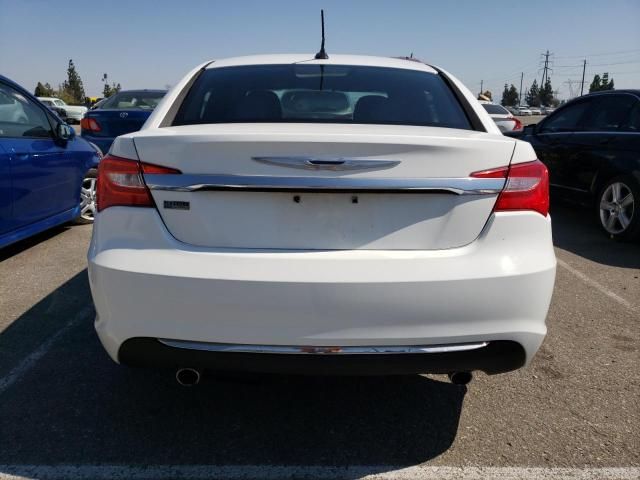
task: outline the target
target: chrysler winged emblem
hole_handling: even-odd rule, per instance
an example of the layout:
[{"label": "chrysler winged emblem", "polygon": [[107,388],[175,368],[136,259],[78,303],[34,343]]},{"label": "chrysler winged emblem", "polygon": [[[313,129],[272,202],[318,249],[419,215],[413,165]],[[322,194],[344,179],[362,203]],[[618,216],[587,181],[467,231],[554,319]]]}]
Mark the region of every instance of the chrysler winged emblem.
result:
[{"label": "chrysler winged emblem", "polygon": [[126,112],[121,112],[120,115],[121,118],[126,118],[128,115],[128,113]]}]

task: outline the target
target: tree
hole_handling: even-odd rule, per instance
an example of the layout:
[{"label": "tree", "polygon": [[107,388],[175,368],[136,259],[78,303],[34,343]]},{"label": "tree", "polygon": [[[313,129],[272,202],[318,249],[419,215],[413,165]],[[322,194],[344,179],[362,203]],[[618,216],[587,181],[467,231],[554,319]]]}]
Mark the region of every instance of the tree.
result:
[{"label": "tree", "polygon": [[540,106],[540,89],[535,78],[525,98],[527,104],[531,106]]},{"label": "tree", "polygon": [[614,80],[609,78],[608,72],[604,72],[601,78],[599,74],[594,75],[593,81],[591,83],[589,89],[589,93],[594,92],[606,90],[614,90]]},{"label": "tree", "polygon": [[613,90],[614,88],[614,83],[613,79],[609,80],[609,76],[608,72],[604,72],[602,77],[601,90]]},{"label": "tree", "polygon": [[508,101],[509,91],[508,86],[505,82],[504,89],[502,95],[501,105],[505,106],[509,105]]},{"label": "tree", "polygon": [[518,103],[519,97],[518,92],[516,88],[513,84],[509,87],[505,84],[502,96],[501,104],[504,106],[514,106]]},{"label": "tree", "polygon": [[72,59],[70,58],[67,71],[67,80],[62,85],[60,93],[60,97],[66,97],[70,100],[62,99],[69,103],[74,104],[72,103],[80,104],[85,101],[85,94],[82,81],[76,69]]},{"label": "tree", "polygon": [[44,85],[40,82],[38,82],[36,87],[34,91],[34,95],[37,97],[52,97],[56,95],[56,93],[49,83],[45,83]]},{"label": "tree", "polygon": [[104,81],[103,96],[105,98],[107,98],[120,91],[121,87],[120,83],[115,84],[115,82],[110,85],[109,86],[108,79],[108,74],[104,72],[102,79],[103,83]]},{"label": "tree", "polygon": [[544,86],[540,89],[539,96],[539,104],[548,106],[552,105],[554,98],[554,94],[550,79],[547,76]]}]

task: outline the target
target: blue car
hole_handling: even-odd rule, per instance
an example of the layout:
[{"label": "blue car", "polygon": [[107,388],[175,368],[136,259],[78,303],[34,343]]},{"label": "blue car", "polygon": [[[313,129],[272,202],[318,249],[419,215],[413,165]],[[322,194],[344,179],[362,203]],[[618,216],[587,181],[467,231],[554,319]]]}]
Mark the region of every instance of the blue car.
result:
[{"label": "blue car", "polygon": [[15,83],[0,75],[0,248],[66,222],[75,220],[84,223],[92,222],[95,211],[95,182],[100,155],[95,147],[75,136],[74,130],[32,95]]},{"label": "blue car", "polygon": [[99,147],[103,153],[107,153],[114,139],[118,136],[138,131],[167,92],[163,90],[129,90],[120,92],[108,98],[97,108],[87,112],[81,122],[81,136]]}]

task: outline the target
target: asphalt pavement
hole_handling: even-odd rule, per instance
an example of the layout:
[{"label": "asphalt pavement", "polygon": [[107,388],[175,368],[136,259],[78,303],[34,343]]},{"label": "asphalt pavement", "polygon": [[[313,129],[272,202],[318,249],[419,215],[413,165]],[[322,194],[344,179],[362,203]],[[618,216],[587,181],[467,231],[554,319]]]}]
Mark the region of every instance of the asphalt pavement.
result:
[{"label": "asphalt pavement", "polygon": [[222,478],[440,478],[640,478],[640,245],[614,242],[600,233],[588,211],[555,205],[552,212],[558,267],[556,285],[548,320],[549,334],[530,368],[496,376],[478,374],[468,387],[453,386],[442,376],[312,378],[253,376],[207,377],[195,388],[178,387],[171,372],[124,368],[110,361],[93,331],[93,311],[86,270],[86,253],[91,226],[64,226],[0,251],[0,478],[206,478],[214,474]]}]

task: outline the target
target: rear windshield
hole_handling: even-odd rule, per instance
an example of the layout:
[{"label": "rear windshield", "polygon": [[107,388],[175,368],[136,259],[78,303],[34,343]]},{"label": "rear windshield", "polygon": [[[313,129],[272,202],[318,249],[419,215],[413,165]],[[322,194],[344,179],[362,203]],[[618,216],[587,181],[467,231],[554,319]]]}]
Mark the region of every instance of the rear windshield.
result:
[{"label": "rear windshield", "polygon": [[363,66],[315,65],[265,65],[213,68],[203,71],[192,86],[173,121],[173,125],[225,123],[291,123],[295,122],[314,123],[387,124],[433,126],[466,129],[472,128],[460,104],[446,83],[438,74],[411,70]]},{"label": "rear windshield", "polygon": [[503,107],[499,105],[493,104],[482,104],[482,105],[486,111],[490,114],[503,114],[508,115],[510,112]]},{"label": "rear windshield", "polygon": [[134,109],[153,110],[164,96],[166,92],[134,91],[117,93],[108,99],[99,107],[105,109]]}]

